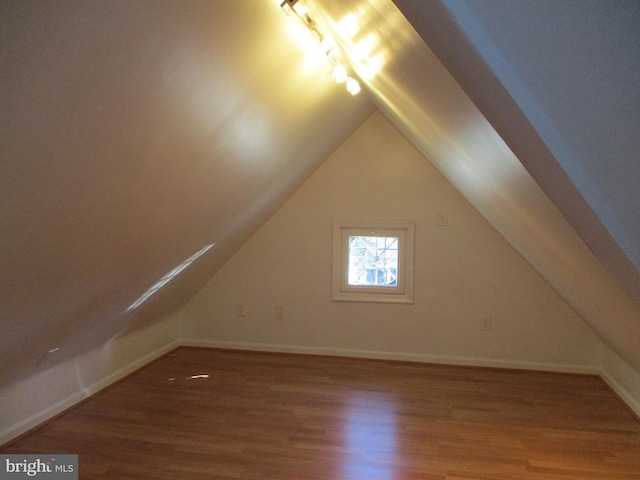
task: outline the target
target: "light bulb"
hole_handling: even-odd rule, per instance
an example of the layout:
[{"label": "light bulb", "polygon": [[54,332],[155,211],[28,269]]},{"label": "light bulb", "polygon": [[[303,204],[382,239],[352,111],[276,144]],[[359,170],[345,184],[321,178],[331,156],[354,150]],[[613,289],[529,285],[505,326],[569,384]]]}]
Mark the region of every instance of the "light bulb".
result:
[{"label": "light bulb", "polygon": [[281,8],[289,15],[292,13],[294,13],[302,19],[308,11],[308,7],[300,0],[284,0],[281,4]]},{"label": "light bulb", "polygon": [[325,36],[321,41],[321,46],[326,54],[329,55],[329,54],[333,49],[337,48],[337,45],[335,41],[332,37],[328,36]]},{"label": "light bulb", "polygon": [[292,7],[293,10],[298,16],[302,18],[303,17],[308,13],[309,9],[303,2],[299,1],[297,1]]},{"label": "light bulb", "polygon": [[355,95],[360,92],[361,88],[360,85],[357,80],[354,79],[350,77],[349,76],[346,80],[346,87],[349,93],[353,95]]},{"label": "light bulb", "polygon": [[345,67],[339,64],[335,66],[333,70],[333,74],[334,78],[337,83],[342,83],[346,81],[347,79],[347,72]]}]

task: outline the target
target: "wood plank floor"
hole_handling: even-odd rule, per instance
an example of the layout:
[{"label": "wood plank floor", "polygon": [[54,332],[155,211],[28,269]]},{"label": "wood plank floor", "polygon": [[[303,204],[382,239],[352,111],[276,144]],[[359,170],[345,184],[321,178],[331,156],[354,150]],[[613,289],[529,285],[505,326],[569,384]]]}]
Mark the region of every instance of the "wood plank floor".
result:
[{"label": "wood plank floor", "polygon": [[182,348],[174,351],[36,431],[3,448],[1,453],[79,453],[80,479],[316,479],[383,480],[416,479],[436,480],[585,479],[640,479],[640,423],[596,377],[441,366],[351,359]]}]

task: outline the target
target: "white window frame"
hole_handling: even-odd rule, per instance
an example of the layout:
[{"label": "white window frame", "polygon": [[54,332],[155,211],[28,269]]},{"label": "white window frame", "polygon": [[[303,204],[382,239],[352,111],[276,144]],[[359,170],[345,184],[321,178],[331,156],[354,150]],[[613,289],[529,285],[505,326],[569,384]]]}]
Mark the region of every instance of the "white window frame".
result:
[{"label": "white window frame", "polygon": [[[401,303],[413,304],[414,288],[414,240],[415,228],[413,222],[405,221],[357,221],[335,220],[333,227],[333,258],[332,281],[332,300],[338,301]],[[349,244],[349,236],[366,236],[398,237],[398,286],[356,286],[348,284]]]}]

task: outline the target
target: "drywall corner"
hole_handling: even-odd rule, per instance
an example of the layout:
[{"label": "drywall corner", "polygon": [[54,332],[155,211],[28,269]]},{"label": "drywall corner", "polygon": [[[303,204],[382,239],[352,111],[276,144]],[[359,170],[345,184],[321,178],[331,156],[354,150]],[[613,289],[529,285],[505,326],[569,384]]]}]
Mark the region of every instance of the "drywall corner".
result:
[{"label": "drywall corner", "polygon": [[640,418],[640,372],[634,369],[612,350],[606,346],[603,346],[601,377],[623,402]]},{"label": "drywall corner", "polygon": [[177,347],[178,319],[174,315],[150,326],[113,339],[100,347],[0,390],[0,446],[36,427],[168,352]]}]

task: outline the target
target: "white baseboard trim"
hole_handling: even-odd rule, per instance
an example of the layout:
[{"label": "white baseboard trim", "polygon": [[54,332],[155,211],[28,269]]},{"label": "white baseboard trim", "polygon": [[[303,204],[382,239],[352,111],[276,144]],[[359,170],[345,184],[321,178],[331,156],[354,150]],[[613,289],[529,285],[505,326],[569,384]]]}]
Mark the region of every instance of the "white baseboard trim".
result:
[{"label": "white baseboard trim", "polygon": [[181,345],[178,341],[173,341],[137,359],[133,362],[109,374],[101,379],[46,408],[0,431],[0,446],[5,444],[54,417],[114,383]]},{"label": "white baseboard trim", "polygon": [[632,412],[640,419],[640,402],[636,399],[616,380],[604,370],[600,370],[599,375],[603,382],[605,382],[607,385]]},{"label": "white baseboard trim", "polygon": [[395,352],[360,350],[274,344],[219,341],[192,339],[180,339],[165,345],[141,357],[128,365],[113,372],[101,379],[23,420],[0,431],[0,446],[5,444],[54,417],[144,366],[180,346],[230,349],[237,350],[331,356],[426,363],[459,366],[468,366],[579,374],[598,375],[639,418],[640,416],[640,402],[628,393],[625,388],[601,368],[588,366],[492,359]]},{"label": "white baseboard trim", "polygon": [[340,349],[328,347],[317,347],[274,344],[216,341],[193,339],[183,339],[180,342],[182,346],[229,349],[268,352],[336,356],[368,359],[389,360],[448,365],[457,366],[472,366],[490,368],[498,368],[563,373],[600,375],[601,371],[599,367],[592,367],[580,365],[574,365],[495,359],[490,359],[410,353],[345,349]]}]

